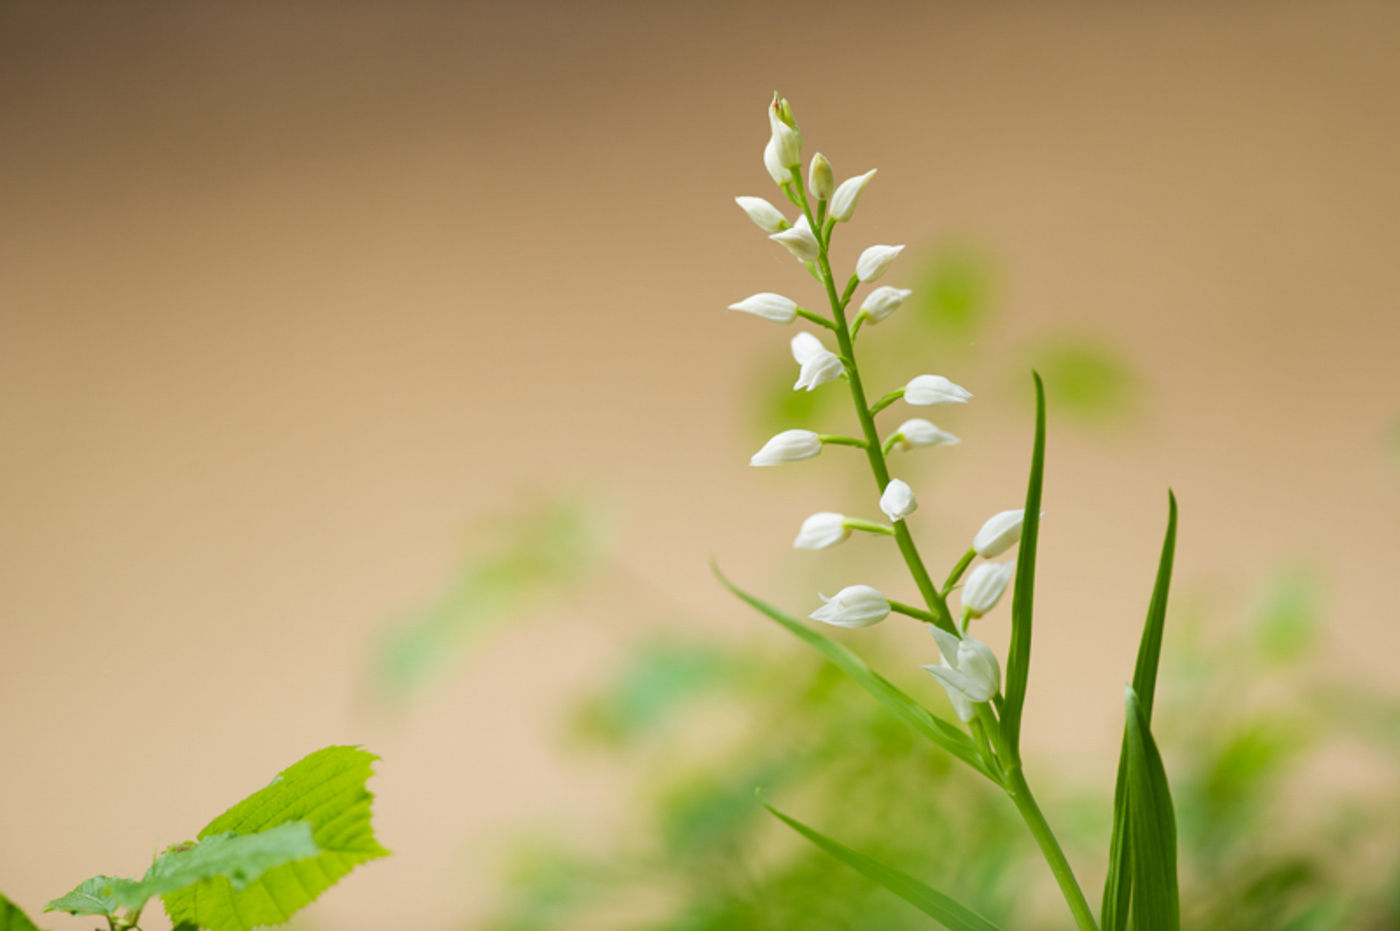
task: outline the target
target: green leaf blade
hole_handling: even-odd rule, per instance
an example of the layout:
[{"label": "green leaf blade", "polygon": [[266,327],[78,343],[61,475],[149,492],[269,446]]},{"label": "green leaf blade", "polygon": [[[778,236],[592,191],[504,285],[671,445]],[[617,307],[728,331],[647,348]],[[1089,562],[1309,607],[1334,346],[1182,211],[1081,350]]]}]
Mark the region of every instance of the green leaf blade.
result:
[{"label": "green leaf blade", "polygon": [[971,738],[959,728],[931,712],[877,673],[845,646],[826,637],[784,612],[736,587],[712,564],[712,570],[721,583],[732,593],[753,608],[781,625],[823,655],[910,727],[990,779],[996,779],[987,768]]},{"label": "green leaf blade", "polygon": [[138,885],[135,881],[107,875],[98,875],[84,881],[68,893],[47,903],[43,911],[62,911],[74,915],[114,915],[132,895],[132,890]]},{"label": "green leaf blade", "polygon": [[901,898],[953,931],[999,931],[998,926],[949,897],[906,873],[885,865],[826,836],[764,803],[765,807],[776,817],[822,850]]},{"label": "green leaf blade", "polygon": [[[1141,638],[1133,679],[1133,689],[1143,710],[1145,720],[1150,723],[1170,585],[1173,569],[1179,509],[1174,494],[1169,489],[1169,514],[1155,582]],[[1126,931],[1132,892],[1128,814],[1128,735],[1126,723],[1115,783],[1112,835],[1110,841],[1109,866],[1105,882],[1101,918],[1102,931]]]},{"label": "green leaf blade", "polygon": [[1134,690],[1130,687],[1126,690],[1128,815],[1127,830],[1130,849],[1129,862],[1131,874],[1131,920],[1133,931],[1180,931],[1180,920],[1174,812],[1165,770],[1142,706]]},{"label": "green leaf blade", "polygon": [[389,853],[375,840],[370,820],[371,795],[365,787],[377,757],[357,747],[337,746],[314,752],[280,774],[270,785],[252,794],[206,826],[200,833],[201,840],[229,832],[242,835],[254,834],[296,822],[308,823],[318,855],[271,867],[240,889],[224,876],[209,878],[164,896],[165,906],[173,924],[189,922],[212,931],[248,931],[260,925],[283,923],[358,865]]},{"label": "green leaf blade", "polygon": [[1034,587],[1043,486],[1045,443],[1045,390],[1039,374],[1033,372],[1036,404],[1035,427],[1031,464],[1028,481],[1023,524],[1012,597],[1012,628],[1007,660],[1005,695],[1000,711],[1003,738],[1013,760],[1020,759],[1019,741],[1022,713],[1026,695],[1030,661]]},{"label": "green leaf blade", "polygon": [[22,910],[4,895],[0,893],[0,931],[40,931]]}]

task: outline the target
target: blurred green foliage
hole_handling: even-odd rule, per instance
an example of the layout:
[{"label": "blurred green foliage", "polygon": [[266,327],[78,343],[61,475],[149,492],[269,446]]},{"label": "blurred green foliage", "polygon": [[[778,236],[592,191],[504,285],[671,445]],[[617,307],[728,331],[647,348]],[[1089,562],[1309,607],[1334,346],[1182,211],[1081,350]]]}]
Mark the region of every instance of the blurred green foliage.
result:
[{"label": "blurred green foliage", "polygon": [[531,610],[547,597],[564,592],[586,579],[609,557],[610,541],[597,508],[584,503],[584,497],[560,496],[546,500],[534,509],[501,516],[482,527],[482,554],[469,557],[446,590],[434,600],[388,625],[371,655],[371,684],[381,696],[401,702],[443,673],[450,664],[499,627]]},{"label": "blurred green foliage", "polygon": [[[642,646],[611,683],[584,703],[575,730],[600,752],[617,755],[637,768],[636,821],[598,850],[564,838],[531,838],[510,857],[504,902],[484,927],[492,931],[631,929],[638,931],[788,931],[792,929],[925,929],[929,919],[772,822],[754,797],[755,788],[839,841],[927,880],[1007,928],[1062,929],[1044,868],[1010,805],[991,786],[909,731],[836,669],[803,652],[676,640]],[[1400,801],[1319,786],[1307,769],[1336,737],[1320,699],[1336,688],[1309,663],[1320,648],[1318,574],[1291,566],[1268,581],[1253,617],[1236,626],[1208,616],[1172,617],[1158,713],[1180,821],[1184,927],[1258,931],[1378,931],[1400,927]],[[1097,863],[1106,847],[1112,775],[1109,762],[1090,786],[1060,782],[1047,805],[1073,860]],[[892,656],[870,656],[862,650],[885,674],[909,665]],[[1244,699],[1285,681],[1290,687],[1269,701]],[[1390,757],[1381,776],[1400,786],[1400,759]],[[935,692],[907,676],[899,685],[939,701]],[[1371,703],[1393,717],[1400,711],[1395,701],[1372,695]],[[714,720],[743,724],[714,740]]]}]

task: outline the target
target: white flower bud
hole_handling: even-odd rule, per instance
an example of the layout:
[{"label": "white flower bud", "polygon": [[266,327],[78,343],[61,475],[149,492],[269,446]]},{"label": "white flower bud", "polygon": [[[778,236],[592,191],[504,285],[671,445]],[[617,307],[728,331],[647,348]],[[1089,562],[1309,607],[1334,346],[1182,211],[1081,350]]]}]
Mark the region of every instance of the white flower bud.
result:
[{"label": "white flower bud", "polygon": [[[802,141],[801,136],[793,125],[783,117],[790,116],[790,111],[785,113],[786,101],[776,96],[769,108],[769,118],[771,133],[771,141],[775,150],[775,158],[786,170],[800,165]],[[789,180],[790,176],[783,179]]]},{"label": "white flower bud", "polygon": [[777,137],[770,137],[764,149],[763,156],[765,167],[775,182],[780,186],[791,182],[790,172],[782,162],[778,149]]},{"label": "white flower bud", "polygon": [[801,365],[798,379],[793,390],[813,390],[817,387],[840,377],[844,372],[844,366],[839,357],[828,350],[823,350],[807,358]]},{"label": "white flower bud", "polygon": [[923,665],[925,669],[943,685],[960,720],[967,722],[975,716],[975,704],[991,700],[1000,690],[1000,668],[994,653],[983,643],[971,637],[958,638],[940,628],[930,628],[937,640],[942,658],[940,665]]},{"label": "white flower bud", "polygon": [[737,196],[735,201],[753,222],[767,233],[777,232],[789,225],[784,216],[779,210],[764,198],[752,196]]},{"label": "white flower bud", "polygon": [[895,432],[896,439],[892,447],[905,451],[918,447],[946,445],[954,445],[960,443],[960,438],[941,429],[927,420],[916,418],[911,418],[900,425]]},{"label": "white flower bud", "polygon": [[866,248],[857,261],[856,272],[859,281],[867,283],[880,278],[905,247],[903,245],[876,245]]},{"label": "white flower bud", "polygon": [[882,511],[893,521],[903,520],[917,508],[917,501],[911,487],[901,479],[892,479],[887,485],[880,499],[879,505]]},{"label": "white flower bud", "polygon": [[794,335],[790,342],[791,351],[794,359],[799,365],[805,364],[809,359],[827,350],[818,337],[807,331],[803,331]]},{"label": "white flower bud", "polygon": [[796,548],[815,550],[822,549],[837,545],[847,539],[852,532],[845,525],[845,516],[839,513],[827,512],[820,512],[811,515],[804,521],[794,542]]},{"label": "white flower bud", "polygon": [[827,199],[831,197],[835,186],[833,169],[828,159],[822,153],[816,153],[813,157],[809,166],[808,183],[810,192],[819,199]]},{"label": "white flower bud", "polygon": [[873,169],[863,174],[847,179],[838,186],[832,196],[829,215],[834,220],[843,222],[849,221],[852,217],[861,193],[870,179],[875,175],[877,170]]},{"label": "white flower bud", "polygon": [[782,432],[770,438],[760,450],[752,456],[750,462],[750,466],[773,466],[785,463],[807,459],[817,456],[821,451],[822,445],[819,435],[809,430],[795,429]]},{"label": "white flower bud", "polygon": [[999,600],[1014,574],[1016,561],[1012,560],[1004,564],[988,563],[981,564],[970,573],[963,587],[961,595],[962,606],[975,618],[981,617],[992,610]]},{"label": "white flower bud", "polygon": [[868,585],[853,585],[843,589],[830,599],[820,595],[825,603],[809,616],[813,619],[837,626],[849,628],[860,628],[870,626],[884,619],[890,612],[890,604],[879,591]]},{"label": "white flower bud", "polygon": [[964,388],[953,383],[942,375],[918,375],[906,384],[904,400],[911,405],[922,406],[949,403],[965,403],[974,396]]},{"label": "white flower bud", "polygon": [[820,255],[820,246],[808,223],[807,218],[803,215],[792,227],[779,232],[770,234],[768,238],[785,246],[796,257],[803,262],[816,261]]},{"label": "white flower bud", "polygon": [[790,299],[772,292],[760,292],[734,304],[729,305],[728,309],[748,313],[776,323],[785,324],[792,323],[796,316],[798,305]]},{"label": "white flower bud", "polygon": [[882,286],[873,290],[866,298],[862,304],[860,310],[868,319],[871,324],[880,322],[896,311],[913,292],[908,289],[901,289],[888,286]]},{"label": "white flower bud", "polygon": [[975,535],[972,548],[983,558],[990,558],[1000,555],[1018,542],[1021,535],[1024,518],[1024,508],[999,512],[988,519]]}]

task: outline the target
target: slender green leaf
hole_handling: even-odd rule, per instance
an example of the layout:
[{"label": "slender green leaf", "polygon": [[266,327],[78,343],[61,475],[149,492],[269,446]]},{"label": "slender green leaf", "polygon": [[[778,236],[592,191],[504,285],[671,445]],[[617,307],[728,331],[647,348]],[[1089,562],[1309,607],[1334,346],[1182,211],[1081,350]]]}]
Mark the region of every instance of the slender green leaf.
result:
[{"label": "slender green leaf", "polygon": [[[1168,598],[1174,560],[1178,511],[1174,494],[1169,491],[1169,515],[1155,582],[1141,638],[1132,685],[1143,708],[1145,719],[1150,722]],[[1104,889],[1101,920],[1102,931],[1126,931],[1132,891],[1128,815],[1128,735],[1126,721],[1115,784],[1112,836],[1110,842],[1109,866]]]},{"label": "slender green leaf", "polygon": [[1177,881],[1176,830],[1173,807],[1164,767],[1143,708],[1135,691],[1129,686],[1126,693],[1128,764],[1128,836],[1131,852],[1128,860],[1131,873],[1131,920],[1133,931],[1180,931],[1180,911]]},{"label": "slender green leaf", "polygon": [[201,839],[228,832],[251,834],[302,820],[309,823],[319,855],[273,867],[239,890],[227,877],[213,877],[164,896],[165,907],[175,925],[186,920],[210,931],[249,931],[258,925],[281,924],[358,865],[389,853],[374,838],[370,817],[372,796],[364,787],[377,757],[357,747],[337,746],[316,751],[277,776],[272,783],[235,805],[200,832]]},{"label": "slender green leaf", "polygon": [[998,926],[949,897],[906,873],[883,864],[839,843],[764,803],[766,808],[775,816],[822,850],[849,866],[879,885],[902,898],[952,931],[998,931]]},{"label": "slender green leaf", "polygon": [[712,570],[723,585],[743,601],[786,628],[818,651],[865,689],[908,725],[989,778],[994,778],[982,761],[975,745],[967,734],[956,726],[932,713],[870,668],[867,664],[846,647],[815,631],[791,616],[738,588],[723,575],[717,566],[712,565]]},{"label": "slender green leaf", "polygon": [[1003,737],[1012,760],[1018,760],[1021,719],[1027,688],[1031,647],[1034,586],[1043,480],[1045,441],[1045,395],[1043,383],[1038,373],[1033,373],[1036,402],[1035,432],[1025,505],[1024,520],[1018,555],[1012,602],[1012,628],[1007,660],[1005,696],[1000,709]]},{"label": "slender green leaf", "polygon": [[132,895],[132,891],[138,884],[133,880],[103,875],[99,875],[86,880],[67,894],[49,902],[43,911],[63,911],[73,915],[114,915]]},{"label": "slender green leaf", "polygon": [[21,909],[2,894],[0,894],[0,931],[40,931]]}]

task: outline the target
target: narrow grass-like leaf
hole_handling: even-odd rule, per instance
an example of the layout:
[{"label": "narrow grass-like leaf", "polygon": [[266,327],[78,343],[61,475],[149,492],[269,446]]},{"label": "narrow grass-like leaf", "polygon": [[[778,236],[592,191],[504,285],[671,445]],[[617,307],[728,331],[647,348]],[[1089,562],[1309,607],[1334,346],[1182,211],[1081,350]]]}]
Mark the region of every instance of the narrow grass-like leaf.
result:
[{"label": "narrow grass-like leaf", "polygon": [[235,805],[200,832],[201,839],[228,832],[251,834],[301,820],[309,823],[319,855],[273,867],[239,890],[225,877],[209,878],[163,897],[173,924],[188,921],[210,931],[249,931],[256,926],[282,923],[361,863],[389,853],[374,839],[370,818],[371,794],[364,787],[377,757],[357,747],[339,746],[318,750],[278,775],[271,784]]},{"label": "narrow grass-like leaf", "polygon": [[780,624],[821,653],[908,725],[989,778],[995,779],[982,761],[976,746],[968,735],[958,727],[932,713],[870,668],[867,664],[846,647],[813,630],[795,618],[738,588],[725,577],[716,565],[712,565],[712,570],[721,583],[739,598],[763,614]]},{"label": "narrow grass-like leaf", "polygon": [[0,893],[0,931],[40,931],[23,911],[4,895]]},{"label": "narrow grass-like leaf", "polygon": [[[1133,685],[1146,720],[1150,724],[1168,598],[1174,560],[1178,510],[1174,494],[1169,491],[1169,515],[1155,582],[1141,638],[1133,680]],[[1127,773],[1128,737],[1126,723],[1115,783],[1112,833],[1101,915],[1102,931],[1126,931],[1132,889],[1131,880]]]},{"label": "narrow grass-like leaf", "polygon": [[1180,931],[1180,910],[1177,879],[1176,832],[1173,806],[1164,767],[1143,709],[1134,690],[1129,686],[1126,691],[1128,816],[1127,827],[1130,848],[1129,865],[1131,876],[1131,922],[1133,931]]},{"label": "narrow grass-like leaf", "polygon": [[764,803],[765,807],[775,816],[822,850],[859,872],[864,876],[908,902],[952,931],[999,931],[998,926],[949,897],[906,873],[885,865],[834,840]]},{"label": "narrow grass-like leaf", "polygon": [[1043,480],[1045,441],[1045,395],[1043,383],[1038,373],[1033,373],[1036,403],[1035,431],[1022,530],[1012,600],[1012,628],[1007,660],[1005,695],[1000,711],[1003,738],[1011,759],[1019,761],[1019,741],[1022,712],[1026,695],[1031,648],[1034,586]]}]

